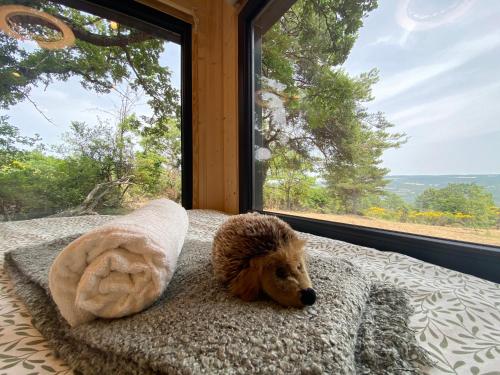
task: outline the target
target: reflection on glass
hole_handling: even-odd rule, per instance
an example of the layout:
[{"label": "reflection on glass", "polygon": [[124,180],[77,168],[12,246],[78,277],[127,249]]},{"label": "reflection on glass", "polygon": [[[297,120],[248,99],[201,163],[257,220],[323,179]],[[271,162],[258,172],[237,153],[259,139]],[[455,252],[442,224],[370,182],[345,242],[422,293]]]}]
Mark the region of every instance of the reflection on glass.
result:
[{"label": "reflection on glass", "polygon": [[[268,7],[254,20],[254,192],[254,208],[364,226],[500,246],[500,129],[498,125],[500,90],[498,63],[500,48],[500,3],[493,1],[451,1],[347,2],[298,0],[283,14],[276,16],[273,5]],[[267,150],[267,157],[262,158],[262,150]]]}]

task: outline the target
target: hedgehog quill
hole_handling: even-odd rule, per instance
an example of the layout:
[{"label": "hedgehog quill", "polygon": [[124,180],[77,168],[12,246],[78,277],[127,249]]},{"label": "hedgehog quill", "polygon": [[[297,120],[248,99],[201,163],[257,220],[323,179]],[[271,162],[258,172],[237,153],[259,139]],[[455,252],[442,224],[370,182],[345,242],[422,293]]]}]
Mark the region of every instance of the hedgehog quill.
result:
[{"label": "hedgehog quill", "polygon": [[284,306],[302,307],[314,304],[316,300],[316,294],[314,290],[308,273],[304,250],[305,240],[300,239],[288,224],[273,216],[250,213],[230,217],[219,229],[215,235],[212,250],[212,262],[216,278],[227,285],[232,294],[246,301],[253,301],[265,294]]}]

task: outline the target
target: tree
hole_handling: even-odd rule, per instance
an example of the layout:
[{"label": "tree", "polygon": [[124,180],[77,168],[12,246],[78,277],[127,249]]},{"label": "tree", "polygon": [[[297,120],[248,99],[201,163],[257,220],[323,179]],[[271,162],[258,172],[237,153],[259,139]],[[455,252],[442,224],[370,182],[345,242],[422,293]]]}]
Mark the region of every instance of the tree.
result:
[{"label": "tree", "polygon": [[99,169],[99,175],[101,182],[107,181],[108,182],[122,177],[131,173],[133,162],[133,145],[130,137],[125,137],[125,132],[123,128],[126,124],[121,124],[115,129],[109,124],[100,122],[95,126],[90,126],[83,122],[73,121],[70,126],[69,131],[63,134],[64,144],[58,148],[59,153],[66,157],[85,158],[93,161]]},{"label": "tree", "polygon": [[316,212],[327,213],[336,211],[336,203],[332,198],[327,188],[322,186],[315,185],[309,189],[304,199],[304,208],[311,209]]},{"label": "tree", "polygon": [[[0,107],[6,109],[22,101],[29,101],[43,117],[50,122],[29,95],[35,86],[49,86],[54,82],[77,78],[85,89],[98,93],[114,93],[121,98],[120,105],[110,113],[116,120],[98,121],[94,125],[73,120],[63,138],[64,143],[49,154],[40,151],[38,136],[32,138],[21,136],[18,129],[9,125],[5,116],[0,119],[0,201],[5,218],[26,218],[63,211],[64,215],[91,211],[107,206],[118,206],[126,197],[167,196],[178,200],[180,196],[180,167],[181,161],[179,92],[172,86],[170,69],[162,65],[161,58],[167,42],[150,31],[146,32],[50,1],[19,0],[17,4],[41,10],[62,20],[72,31],[76,38],[74,45],[58,50],[25,48],[22,42],[0,32]],[[36,17],[17,15],[8,19],[18,32],[30,39],[44,39],[59,38],[60,31],[48,22]],[[134,112],[139,102],[148,104],[152,112],[139,116]],[[0,6],[12,2],[0,0]]]},{"label": "tree", "polygon": [[[76,40],[74,46],[56,50],[43,49],[25,50],[19,41],[0,32],[0,107],[5,108],[24,100],[31,100],[29,95],[32,88],[40,85],[47,86],[56,81],[65,81],[72,77],[78,77],[84,88],[99,93],[108,93],[114,90],[119,91],[120,84],[127,83],[135,90],[141,90],[146,94],[153,113],[148,123],[148,129],[153,130],[158,122],[179,114],[179,99],[178,92],[171,84],[171,71],[160,63],[160,56],[165,47],[165,41],[150,33],[120,24],[49,1],[19,0],[16,4],[28,6],[48,13],[64,21],[74,33]],[[40,19],[32,17],[17,16],[18,29],[26,34],[49,37],[56,32],[54,26]],[[11,4],[10,0],[0,0],[0,5]]]},{"label": "tree", "polygon": [[474,226],[483,227],[488,227],[496,225],[496,210],[493,195],[482,186],[475,184],[462,184],[454,183],[440,189],[432,188],[427,189],[418,196],[416,200],[416,207],[422,211],[439,211],[456,214],[472,215],[471,222]]},{"label": "tree", "polygon": [[169,124],[162,127],[157,127],[155,136],[148,132],[143,132],[139,130],[141,151],[136,152],[135,156],[136,162],[134,170],[134,174],[141,194],[152,196],[162,195],[176,201],[180,201],[181,183],[181,137],[180,122],[175,119],[171,119]]},{"label": "tree", "polygon": [[306,124],[306,128],[311,137],[311,143],[320,151],[324,158],[325,178],[332,194],[340,203],[341,210],[346,213],[361,214],[361,201],[363,197],[372,194],[382,194],[388,182],[384,178],[389,170],[380,166],[382,156],[384,151],[390,148],[398,148],[404,141],[404,134],[388,132],[393,125],[386,120],[382,113],[370,114],[359,104],[371,99],[370,87],[378,80],[374,71],[353,79],[344,72],[340,70],[335,72],[328,71],[321,83],[315,88],[319,94],[307,100]]},{"label": "tree", "polygon": [[40,137],[37,133],[32,137],[22,136],[18,128],[8,123],[8,116],[0,116],[0,169],[10,163],[16,158],[20,157],[26,149],[33,147],[43,148]]},{"label": "tree", "polygon": [[[376,1],[298,0],[262,37],[262,54],[261,79],[256,83],[260,91],[259,103],[261,110],[261,146],[272,151],[279,148],[289,148],[305,159],[313,160],[320,153],[324,176],[333,199],[339,200],[342,211],[349,213],[359,213],[361,199],[368,194],[380,194],[387,182],[383,178],[389,171],[380,166],[382,153],[387,149],[399,147],[405,140],[405,134],[391,132],[392,124],[387,121],[382,113],[369,114],[364,106],[365,102],[372,100],[371,88],[378,78],[376,69],[352,78],[340,66],[347,58],[363,23],[362,18],[378,6]],[[256,173],[258,186],[266,178],[270,178],[268,172],[269,162],[261,161]]]},{"label": "tree", "polygon": [[275,153],[270,161],[269,177],[266,188],[269,194],[268,198],[272,202],[279,208],[283,208],[287,210],[298,209],[305,201],[309,191],[314,185],[316,179],[312,176],[313,168],[311,162],[292,150],[288,149],[275,149]]},{"label": "tree", "polygon": [[179,118],[171,118],[163,121],[167,122],[156,127],[154,132],[145,131],[144,129],[138,129],[141,138],[139,143],[145,153],[155,153],[162,156],[164,159],[163,163],[169,168],[179,170],[181,167],[182,156],[181,149],[181,124]]},{"label": "tree", "polygon": [[144,124],[133,114],[121,118],[121,122],[114,126],[101,122],[93,126],[80,122],[72,122],[69,131],[63,135],[64,144],[54,149],[57,154],[47,155],[37,146],[38,138],[20,137],[18,129],[8,124],[3,117],[0,126],[0,155],[4,161],[0,166],[0,216],[7,220],[16,219],[23,219],[48,215],[69,216],[92,213],[105,207],[115,208],[121,206],[126,192],[131,199],[149,197],[165,196],[175,200],[180,200],[180,129],[178,124],[172,123],[164,127],[166,132],[159,140],[143,130]]},{"label": "tree", "polygon": [[61,210],[76,206],[83,201],[85,197],[99,181],[97,166],[93,160],[84,157],[80,158],[73,158],[69,157],[65,159],[44,155],[41,151],[26,151],[22,154],[22,158],[16,159],[0,168],[0,215],[7,219],[26,219],[53,214]]},{"label": "tree", "polygon": [[386,209],[395,211],[402,210],[409,210],[413,208],[410,204],[405,201],[400,195],[388,191],[384,191],[383,194],[368,195],[363,199],[362,204],[362,209],[367,209],[371,207],[380,207]]}]

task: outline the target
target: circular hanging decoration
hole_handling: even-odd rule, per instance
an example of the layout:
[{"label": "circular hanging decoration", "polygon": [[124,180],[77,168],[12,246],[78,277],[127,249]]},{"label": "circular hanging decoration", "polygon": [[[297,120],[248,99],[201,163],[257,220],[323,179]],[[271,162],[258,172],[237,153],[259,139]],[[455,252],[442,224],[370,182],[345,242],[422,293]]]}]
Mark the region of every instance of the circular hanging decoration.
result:
[{"label": "circular hanging decoration", "polygon": [[428,30],[451,22],[465,14],[476,0],[450,0],[446,2],[410,0],[399,0],[396,17],[399,24],[408,31]]},{"label": "circular hanging decoration", "polygon": [[258,147],[255,151],[254,156],[256,160],[260,161],[264,161],[270,159],[272,155],[271,150],[267,148],[262,147]]},{"label": "circular hanging decoration", "polygon": [[[0,7],[0,30],[4,31],[7,35],[20,40],[30,39],[35,41],[41,48],[54,50],[55,49],[61,49],[73,45],[75,41],[75,37],[72,30],[61,20],[54,16],[42,11],[25,6],[15,5],[5,5]],[[34,25],[47,28],[57,37],[40,35],[30,30]],[[26,29],[28,32],[21,32]]]}]

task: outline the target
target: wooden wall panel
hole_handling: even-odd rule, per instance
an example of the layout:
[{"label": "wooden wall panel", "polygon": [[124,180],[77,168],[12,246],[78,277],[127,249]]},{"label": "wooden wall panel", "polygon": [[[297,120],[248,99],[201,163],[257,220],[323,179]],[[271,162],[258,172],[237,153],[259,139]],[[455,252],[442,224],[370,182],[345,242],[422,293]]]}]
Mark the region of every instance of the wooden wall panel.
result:
[{"label": "wooden wall panel", "polygon": [[238,69],[238,17],[235,8],[226,5],[223,9],[223,23],[224,27],[223,38],[223,87],[224,91],[223,96],[223,103],[224,149],[225,192],[224,196],[224,203],[225,211],[232,213],[238,213],[239,190],[238,179]]},{"label": "wooden wall panel", "polygon": [[144,3],[191,23],[193,27],[193,182],[193,207],[214,209],[232,213],[238,213],[238,162],[237,73],[237,19],[239,7],[230,6],[225,0],[140,0]]}]

